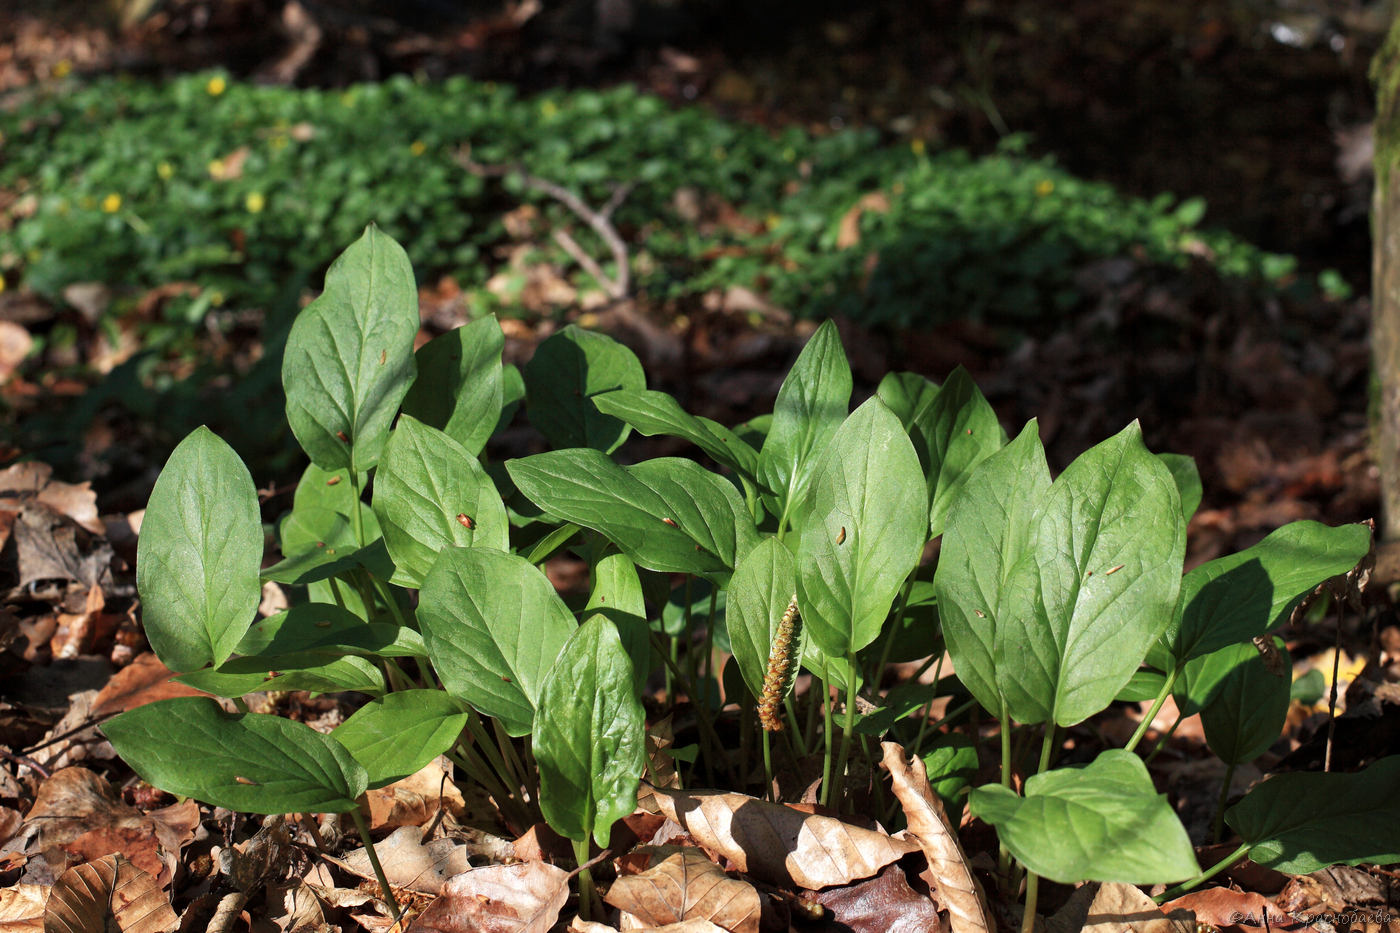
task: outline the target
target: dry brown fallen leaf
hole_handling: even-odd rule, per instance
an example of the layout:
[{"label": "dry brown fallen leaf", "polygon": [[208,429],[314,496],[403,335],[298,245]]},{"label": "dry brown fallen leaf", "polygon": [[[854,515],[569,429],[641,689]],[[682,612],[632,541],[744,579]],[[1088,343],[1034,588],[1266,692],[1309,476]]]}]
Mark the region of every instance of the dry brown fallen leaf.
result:
[{"label": "dry brown fallen leaf", "polygon": [[605,898],[606,902],[631,915],[636,921],[629,928],[659,927],[695,919],[709,920],[733,933],[758,933],[761,909],[758,891],[750,884],[730,877],[697,847],[645,846],[636,849],[625,857],[628,862],[635,860],[645,867],[637,873],[621,877],[612,885]]},{"label": "dry brown fallen leaf", "polygon": [[442,894],[413,923],[406,933],[545,933],[553,927],[569,895],[569,874],[562,869],[540,862],[525,862],[512,865],[486,866],[457,875],[443,885]]},{"label": "dry brown fallen leaf", "polygon": [[1169,914],[1136,886],[1115,882],[1106,882],[1101,884],[1087,884],[1077,889],[1067,902],[1046,924],[1047,933],[1196,933],[1196,917],[1189,911],[1172,910]]},{"label": "dry brown fallen leaf", "polygon": [[98,694],[90,711],[90,716],[97,717],[123,712],[159,700],[182,697],[205,696],[203,692],[173,680],[174,674],[160,662],[152,652],[147,651],[138,656],[130,665],[116,672]]},{"label": "dry brown fallen leaf", "polygon": [[4,933],[42,933],[44,926],[44,915],[45,905],[50,890],[47,885],[27,884],[18,884],[0,891],[0,930]]},{"label": "dry brown fallen leaf", "polygon": [[1308,926],[1288,913],[1269,899],[1254,891],[1243,891],[1222,887],[1213,887],[1203,890],[1189,893],[1163,905],[1164,909],[1189,912],[1198,922],[1222,928],[1233,926],[1253,926],[1278,930],[1303,930]]},{"label": "dry brown fallen leaf", "polygon": [[[424,844],[421,840],[424,831],[420,827],[404,826],[376,844],[375,849],[390,885],[428,894],[438,894],[446,881],[471,869],[468,847],[452,839],[439,839]],[[365,848],[358,848],[342,857],[347,867],[368,880],[375,877]]]},{"label": "dry brown fallen leaf", "polygon": [[63,874],[54,885],[45,910],[44,930],[48,933],[170,933],[180,924],[166,896],[152,877],[117,853],[73,868]]},{"label": "dry brown fallen leaf", "polygon": [[949,822],[940,802],[931,790],[923,762],[917,758],[906,762],[904,749],[896,743],[884,741],[881,765],[891,774],[894,792],[905,812],[909,833],[919,842],[929,863],[928,882],[937,891],[938,899],[948,911],[953,933],[987,933],[995,929],[980,887],[971,871],[955,830]]},{"label": "dry brown fallen leaf", "polygon": [[192,837],[198,809],[191,801],[171,807],[159,820],[126,804],[105,779],[81,767],[61,769],[42,783],[21,833],[32,834],[35,849],[42,853],[57,873],[76,863],[119,852],[161,884],[168,884],[179,858],[179,850]]},{"label": "dry brown fallen leaf", "polygon": [[452,763],[441,756],[418,772],[386,786],[367,791],[362,809],[367,815],[372,830],[410,826],[424,827],[441,808],[461,819],[466,807],[462,792],[452,780]]},{"label": "dry brown fallen leaf", "polygon": [[830,923],[827,928],[858,933],[946,933],[937,906],[926,896],[914,891],[900,865],[890,865],[873,878],[851,884],[831,888],[808,895],[810,902],[823,905],[828,910]]},{"label": "dry brown fallen leaf", "polygon": [[738,870],[773,884],[816,889],[872,876],[884,866],[919,848],[916,843],[858,827],[831,817],[810,814],[736,793],[709,792],[687,793],[651,788],[650,795],[659,811],[686,829],[699,843],[731,860]]}]

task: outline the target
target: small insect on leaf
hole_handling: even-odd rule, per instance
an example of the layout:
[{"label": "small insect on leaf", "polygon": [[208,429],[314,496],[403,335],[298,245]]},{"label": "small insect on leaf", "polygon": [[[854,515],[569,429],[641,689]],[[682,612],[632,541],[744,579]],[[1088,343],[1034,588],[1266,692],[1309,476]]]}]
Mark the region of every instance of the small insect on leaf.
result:
[{"label": "small insect on leaf", "polygon": [[462,526],[468,530],[473,530],[475,527],[475,523],[473,519],[464,513],[458,513],[456,519]]},{"label": "small insect on leaf", "polygon": [[1280,677],[1284,675],[1286,667],[1284,657],[1279,649],[1272,636],[1265,634],[1253,638],[1252,642],[1260,654],[1266,669],[1273,676]]},{"label": "small insect on leaf", "polygon": [[843,525],[839,531],[834,542],[838,545],[843,544],[846,539],[847,532],[845,527]]},{"label": "small insect on leaf", "polygon": [[984,612],[978,609],[974,609],[974,613],[976,614],[978,618],[987,618]]},{"label": "small insect on leaf", "polygon": [[967,435],[973,435],[973,431],[970,427],[966,432]]},{"label": "small insect on leaf", "polygon": [[326,480],[326,486],[332,486],[336,485],[341,481],[341,477],[337,476],[332,476]]},{"label": "small insect on leaf", "polygon": [[345,443],[349,443],[349,438],[347,434],[342,430],[338,430],[336,433],[336,437],[340,440]]},{"label": "small insect on leaf", "polygon": [[674,520],[668,517],[665,517],[661,519],[664,523],[672,527],[678,527],[678,523]]},{"label": "small insect on leaf", "polygon": [[511,683],[512,679],[508,676],[502,675],[501,678],[503,682],[507,683]]},{"label": "small insect on leaf", "polygon": [[1120,564],[1111,568],[1105,572],[1105,575],[1111,575],[1117,572],[1122,569],[1126,565]]},{"label": "small insect on leaf", "polygon": [[235,776],[234,780],[237,784],[252,786],[260,786],[259,782],[253,780],[242,776]]},{"label": "small insect on leaf", "polygon": [[379,365],[384,365],[387,360],[387,350],[381,350],[381,353],[379,361]]},{"label": "small insect on leaf", "polygon": [[327,628],[332,626],[332,622],[323,620],[315,623],[315,626],[321,628]]}]

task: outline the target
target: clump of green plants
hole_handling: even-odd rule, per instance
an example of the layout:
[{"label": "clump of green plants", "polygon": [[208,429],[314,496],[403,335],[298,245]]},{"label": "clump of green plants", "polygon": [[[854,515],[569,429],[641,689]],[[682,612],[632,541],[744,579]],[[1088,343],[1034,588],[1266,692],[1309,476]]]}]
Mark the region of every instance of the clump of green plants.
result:
[{"label": "clump of green plants", "polygon": [[[1035,916],[1037,878],[1195,884],[1242,857],[1288,872],[1395,858],[1397,756],[1353,774],[1278,774],[1223,813],[1241,842],[1228,858],[1202,872],[1182,824],[1137,753],[1150,717],[1125,746],[1064,766],[1058,736],[1123,698],[1174,697],[1183,712],[1201,710],[1210,746],[1230,764],[1251,760],[1280,735],[1291,679],[1257,647],[1319,583],[1352,570],[1369,548],[1368,528],[1293,522],[1249,549],[1182,574],[1186,524],[1202,493],[1192,461],[1148,451],[1134,422],[1052,477],[1033,421],[1009,441],[981,393],[961,369],[940,386],[912,373],[892,373],[852,412],[852,374],[834,326],[819,327],[783,382],[773,413],[733,428],[685,412],[672,396],[650,389],[632,352],[605,336],[570,326],[547,340],[521,372],[501,364],[502,332],[488,316],[413,350],[417,315],[411,263],[395,241],[372,227],[330,267],[324,293],[295,318],[282,366],[289,425],[311,461],[277,530],[282,559],[265,569],[257,493],[248,470],[224,441],[201,427],[175,450],[153,490],[139,542],[138,583],[150,645],[183,682],[233,702],[234,714],[209,697],[163,700],[121,714],[103,727],[122,758],[154,786],[234,810],[351,812],[363,791],[409,775],[443,752],[494,798],[506,823],[521,830],[539,816],[573,842],[580,866],[634,807],[642,777],[678,765],[681,777],[749,790],[742,775],[762,756],[765,794],[785,759],[821,761],[821,801],[842,811],[882,800],[869,742],[889,734],[923,759],[939,792],[997,829],[1008,889],[1025,880],[1027,930]],[[367,702],[329,734],[244,706],[247,693],[271,688],[362,693]],[[500,464],[482,461],[486,441],[519,405],[554,449]],[[686,439],[714,466],[678,457],[624,464],[618,451],[631,431]],[[541,567],[565,548],[590,565],[588,600],[566,603]],[[947,654],[957,676],[883,688],[888,663]],[[691,746],[647,755],[648,724],[679,708],[693,725]],[[294,607],[264,620],[255,616],[265,579],[302,594]],[[972,717],[999,723],[999,748],[979,748]],[[999,763],[999,780],[973,787],[980,757]],[[587,871],[578,876],[584,912],[596,901]],[[927,705],[950,696],[949,714],[932,724]],[[793,695],[799,668],[813,675],[814,689]],[[941,537],[936,563],[925,562],[926,544]]]},{"label": "clump of green plants", "polygon": [[[804,316],[849,314],[867,322],[916,325],[969,316],[1025,323],[1072,308],[1081,298],[1073,273],[1085,260],[1134,252],[1151,262],[1184,265],[1191,254],[1209,256],[1222,274],[1276,284],[1291,278],[1294,263],[1224,234],[1201,231],[1202,201],[1138,201],[1024,154],[1022,139],[985,158],[884,143],[869,129],[815,138],[793,128],[776,134],[723,120],[697,108],[677,109],[628,87],[519,96],[510,88],[458,78],[432,85],[401,78],[339,90],[307,90],[251,85],[204,73],[157,84],[122,78],[52,88],[0,114],[5,151],[0,186],[16,196],[0,226],[0,274],[55,296],[69,283],[94,280],[141,289],[184,280],[200,288],[166,303],[167,326],[188,329],[215,305],[291,307],[368,215],[403,243],[422,279],[482,283],[505,266],[501,248],[513,242],[501,218],[526,202],[543,211],[543,229],[572,227],[583,247],[604,257],[603,243],[568,210],[514,173],[486,178],[464,171],[459,159],[525,172],[563,187],[596,208],[630,185],[611,218],[629,245],[637,291],[658,301],[682,298],[717,286],[748,285]],[[591,276],[546,235],[540,235],[536,257],[570,270],[580,288],[597,287]],[[700,220],[676,207],[682,190],[695,205],[732,205],[741,223]],[[481,288],[471,293],[476,307],[509,311],[509,301]]]}]

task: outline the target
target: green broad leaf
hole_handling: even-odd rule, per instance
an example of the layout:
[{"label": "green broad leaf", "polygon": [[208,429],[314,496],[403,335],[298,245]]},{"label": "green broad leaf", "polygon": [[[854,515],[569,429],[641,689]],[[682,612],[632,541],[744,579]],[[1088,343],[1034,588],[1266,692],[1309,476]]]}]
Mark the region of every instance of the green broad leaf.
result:
[{"label": "green broad leaf", "polygon": [[1134,672],[1127,684],[1122,688],[1114,699],[1118,702],[1141,702],[1155,699],[1162,691],[1166,681],[1166,675],[1158,671],[1142,669]]},{"label": "green broad leaf", "polygon": [[1114,749],[1103,752],[1088,766],[1058,769],[1034,775],[1026,781],[1024,798],[1000,785],[988,785],[971,790],[970,813],[996,827],[999,839],[1028,871],[1060,883],[1069,884],[1087,880],[1139,884],[1178,882],[1199,872],[1189,837],[1165,796],[1157,793],[1143,762],[1131,752]]},{"label": "green broad leaf", "polygon": [[186,672],[228,659],[254,618],[262,594],[258,575],[263,553],[263,536],[255,487],[247,469],[234,451],[206,427],[199,427],[178,444],[154,485],[138,540],[137,585],[142,602],[144,628],[154,652],[171,671]]},{"label": "green broad leaf", "polygon": [[102,730],[124,760],[147,782],[165,791],[238,812],[264,814],[303,812],[344,812],[353,809],[369,783],[367,773],[338,741],[299,722],[271,715],[224,712],[215,700],[198,697],[163,700],[132,709],[102,724]]},{"label": "green broad leaf", "polygon": [[560,550],[576,536],[582,529],[578,526],[571,523],[566,523],[551,530],[532,545],[525,556],[530,563],[538,565],[543,563]]},{"label": "green broad leaf", "polygon": [[[284,559],[262,571],[262,578],[290,585],[305,585],[350,573],[358,568],[368,569],[375,577],[386,580],[394,574],[394,565],[381,537],[377,519],[373,519],[365,526],[366,536],[372,538],[372,543],[362,549],[357,545],[351,521],[346,515],[321,507],[304,507],[287,514],[278,530]],[[366,507],[362,514],[371,514]]]},{"label": "green broad leaf", "polygon": [[488,548],[452,548],[442,552],[422,584],[417,616],[434,667],[449,693],[501,722],[512,736],[526,735],[531,729],[543,679],[577,624],[544,573],[520,556]]},{"label": "green broad leaf", "polygon": [[931,743],[931,749],[922,756],[931,789],[938,795],[956,825],[956,818],[961,812],[965,799],[964,792],[978,776],[979,762],[976,743],[969,737],[960,733],[950,733],[939,737]]},{"label": "green broad leaf", "polygon": [[282,368],[288,422],[299,442],[314,463],[327,470],[346,469],[365,474],[377,464],[395,414],[416,373],[412,346],[420,323],[414,275],[406,253],[394,240],[371,225],[360,239],[341,254],[327,272],[324,293],[298,314],[287,339]]},{"label": "green broad leaf", "polygon": [[834,688],[844,694],[849,690],[853,680],[855,688],[859,690],[862,680],[859,670],[854,669],[847,657],[832,656],[822,650],[807,634],[807,630],[804,625],[802,644],[802,666],[822,681],[825,686]]},{"label": "green broad leaf", "polygon": [[1188,523],[1199,507],[1203,494],[1203,489],[1198,468],[1193,458],[1187,455],[1171,453],[1164,453],[1156,455],[1167,466],[1178,489],[1182,504],[1183,516]]},{"label": "green broad leaf", "polygon": [[1005,616],[1012,570],[1029,550],[1037,512],[1051,488],[1051,479],[1036,420],[1030,421],[1016,439],[981,463],[971,474],[949,512],[934,579],[943,634],[960,679],[983,707],[999,716],[1004,704],[997,674],[1003,659],[998,655],[997,632]]},{"label": "green broad leaf", "polygon": [[504,551],[509,548],[509,527],[505,509],[494,485],[475,457],[449,436],[406,415],[401,417],[387,444],[375,480],[373,506],[383,532],[384,542],[395,568],[391,583],[418,588],[442,550],[453,547],[488,547]]},{"label": "green broad leaf", "polygon": [[780,388],[775,402],[770,425],[759,452],[758,465],[759,481],[777,496],[784,512],[790,512],[804,497],[815,461],[848,415],[853,381],[849,365],[835,324],[828,320],[818,328],[799,355]]},{"label": "green broad leaf", "polygon": [[896,414],[907,433],[924,417],[939,393],[938,385],[920,374],[909,372],[892,372],[885,375],[877,388],[876,395]]},{"label": "green broad leaf", "polygon": [[750,479],[756,478],[758,454],[752,447],[718,422],[688,414],[673,396],[661,391],[621,389],[596,396],[593,401],[599,411],[623,421],[645,436],[663,435],[681,438],[697,446],[717,462]]},{"label": "green broad leaf", "polygon": [[1313,668],[1295,679],[1290,689],[1290,698],[1310,707],[1319,702],[1327,692],[1327,679],[1321,670]]},{"label": "green broad leaf", "polygon": [[1225,820],[1250,847],[1248,857],[1257,864],[1293,875],[1308,874],[1331,865],[1388,864],[1400,861],[1400,761],[1400,755],[1380,759],[1357,773],[1291,773],[1275,775],[1252,789],[1239,803],[1226,812]]},{"label": "green broad leaf", "polygon": [[864,663],[877,663],[882,656],[888,664],[899,664],[942,654],[944,647],[939,613],[932,581],[915,580],[909,587],[909,598],[900,617],[891,617],[880,637],[863,651],[860,660]]},{"label": "green broad leaf", "polygon": [[645,767],[645,714],[632,688],[631,664],[614,627],[597,615],[575,630],[542,683],[533,732],[533,750],[539,766],[541,810],[551,828],[569,839],[584,841],[591,836],[600,847],[608,847],[612,825],[635,810],[639,783]]},{"label": "green broad leaf", "polygon": [[402,411],[428,426],[440,430],[458,443],[472,456],[478,456],[497,426],[504,405],[502,353],[505,337],[494,315],[475,320],[434,338],[416,352],[417,377],[403,400]]},{"label": "green broad leaf", "polygon": [[[731,650],[743,680],[755,698],[762,696],[770,659],[781,621],[797,589],[796,560],[786,546],[775,538],[769,536],[755,546],[740,562],[727,588],[727,624]],[[795,674],[801,655],[801,623],[798,619],[790,637],[789,652],[795,655],[790,671]],[[794,678],[789,676],[787,686],[789,692]]]},{"label": "green broad leaf", "polygon": [[630,429],[624,421],[600,411],[594,404],[594,397],[620,389],[641,390],[646,388],[645,374],[640,362],[631,350],[606,335],[570,325],[540,343],[531,359],[523,368],[526,391],[526,410],[530,421],[556,449],[590,448],[610,454],[624,441]]},{"label": "green broad leaf", "polygon": [[416,773],[453,746],[467,724],[468,714],[460,702],[441,690],[416,689],[392,693],[364,705],[331,732],[331,736],[343,745],[368,774],[368,788],[381,787]]},{"label": "green broad leaf", "polygon": [[1167,468],[1143,444],[1137,422],[1078,457],[1053,484],[1043,500],[1030,548],[1013,567],[995,634],[996,679],[1012,716],[1025,724],[1052,720],[1060,726],[1072,726],[1105,708],[1138,670],[1151,644],[1169,625],[1177,601],[1186,536],[1179,495]]},{"label": "green broad leaf", "polygon": [[611,541],[639,566],[656,571],[727,575],[739,556],[756,542],[757,535],[739,493],[731,483],[687,459],[660,458],[623,468],[600,451],[577,447],[509,461],[506,467],[518,490],[553,519],[593,529]]},{"label": "green broad leaf", "polygon": [[1181,586],[1181,610],[1162,640],[1178,663],[1199,657],[1231,644],[1247,641],[1283,623],[1297,602],[1325,580],[1353,569],[1370,548],[1370,530],[1362,524],[1331,527],[1312,521],[1297,521],[1279,528],[1252,547],[1199,566],[1186,575]]},{"label": "green broad leaf", "polygon": [[241,656],[263,656],[274,658],[290,654],[315,653],[338,655],[357,654],[369,657],[427,657],[422,637],[414,630],[387,623],[368,623],[352,612],[332,604],[304,603],[253,623],[234,653]]},{"label": "green broad leaf", "polygon": [[969,375],[960,365],[952,373],[914,424],[917,430],[912,434],[918,449],[926,478],[931,538],[944,533],[949,509],[957,493],[976,466],[1004,445],[1004,437],[995,413]]},{"label": "green broad leaf", "polygon": [[[309,509],[325,509],[349,517],[353,505],[356,501],[354,484],[350,483],[348,470],[340,469],[328,471],[311,462],[304,471],[293,494],[293,512]],[[366,478],[361,476],[360,489],[364,488]],[[362,513],[370,511],[362,503]]]},{"label": "green broad leaf", "polygon": [[383,675],[373,663],[360,656],[338,656],[322,651],[306,651],[272,657],[254,656],[230,659],[218,667],[183,674],[175,679],[189,686],[217,696],[236,698],[256,692],[272,690],[287,691],[302,690],[313,693],[357,692],[378,697],[386,692]]},{"label": "green broad leaf", "polygon": [[514,364],[504,364],[502,375],[502,409],[493,434],[509,426],[521,404],[525,401],[526,393],[524,379],[519,368]]},{"label": "green broad leaf", "polygon": [[595,563],[592,570],[592,588],[585,609],[585,617],[593,612],[605,615],[616,627],[625,649],[633,665],[634,687],[639,696],[644,691],[652,663],[652,650],[645,598],[640,578],[635,564],[623,554],[609,553]]},{"label": "green broad leaf", "polygon": [[811,641],[830,657],[847,657],[873,641],[880,631],[902,584],[918,563],[927,535],[925,501],[917,454],[897,418],[878,398],[872,398],[851,414],[830,439],[813,473],[802,514],[801,534],[797,550],[799,606]]},{"label": "green broad leaf", "polygon": [[1215,687],[1212,698],[1200,710],[1202,726],[1209,748],[1227,764],[1236,765],[1251,761],[1266,752],[1282,734],[1290,702],[1291,664],[1281,639],[1274,637],[1274,642],[1281,668],[1279,673],[1271,672],[1259,650],[1251,643],[1230,646],[1199,660],[1208,662],[1221,656],[1228,669]]}]

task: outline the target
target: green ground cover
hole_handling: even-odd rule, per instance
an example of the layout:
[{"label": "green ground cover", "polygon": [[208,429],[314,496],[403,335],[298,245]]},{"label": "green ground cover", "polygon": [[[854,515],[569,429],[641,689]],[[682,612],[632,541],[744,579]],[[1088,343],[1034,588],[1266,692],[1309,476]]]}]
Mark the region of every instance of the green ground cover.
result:
[{"label": "green ground cover", "polygon": [[[7,281],[55,296],[69,283],[95,280],[139,290],[174,281],[193,281],[203,288],[170,309],[176,323],[198,320],[212,302],[260,307],[285,318],[304,289],[315,286],[336,249],[372,220],[401,241],[424,281],[449,273],[467,288],[478,288],[502,263],[492,248],[510,241],[501,217],[522,202],[536,202],[553,222],[572,225],[586,248],[608,255],[587,229],[551,198],[514,181],[473,176],[454,159],[466,146],[479,164],[518,165],[601,206],[620,183],[634,185],[614,219],[630,244],[638,293],[661,302],[732,284],[754,288],[803,317],[847,313],[868,322],[918,326],[961,316],[1024,323],[1076,305],[1075,268],[1096,257],[1131,254],[1151,262],[1182,265],[1202,255],[1225,276],[1277,285],[1293,281],[1295,263],[1223,233],[1198,229],[1206,205],[1165,195],[1149,202],[1122,196],[1106,185],[1075,178],[1048,159],[1029,159],[1017,139],[983,158],[960,151],[927,151],[919,141],[884,144],[875,131],[854,129],[816,138],[793,128],[780,133],[728,122],[700,109],[679,109],[627,87],[521,96],[508,87],[458,78],[435,84],[400,78],[338,91],[250,85],[207,72],[158,84],[122,78],[53,86],[0,113],[4,144],[0,188],[15,196],[0,226],[0,269]],[[684,188],[705,205],[733,206],[746,223],[697,223],[677,207]],[[841,239],[842,221],[862,197],[879,192],[881,203],[858,214],[859,243]],[[480,310],[510,313],[509,299],[477,292]],[[556,256],[587,286],[593,281],[560,252]]]}]

